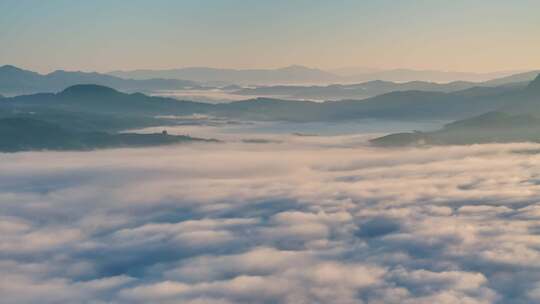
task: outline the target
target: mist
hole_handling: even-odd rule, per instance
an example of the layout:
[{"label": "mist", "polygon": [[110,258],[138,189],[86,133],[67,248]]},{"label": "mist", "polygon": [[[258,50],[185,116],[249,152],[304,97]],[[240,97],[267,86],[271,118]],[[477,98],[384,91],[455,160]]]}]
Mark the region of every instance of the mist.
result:
[{"label": "mist", "polygon": [[4,303],[106,302],[111,303],[315,303],[451,303],[534,302],[540,299],[540,273],[536,266],[538,258],[538,207],[540,158],[537,144],[497,144],[420,148],[386,149],[368,146],[366,135],[350,134],[315,136],[271,135],[280,142],[260,143],[244,142],[240,139],[267,136],[245,132],[225,143],[199,143],[140,149],[114,149],[84,152],[27,152],[0,155],[0,226],[3,232],[0,238],[0,290]]}]

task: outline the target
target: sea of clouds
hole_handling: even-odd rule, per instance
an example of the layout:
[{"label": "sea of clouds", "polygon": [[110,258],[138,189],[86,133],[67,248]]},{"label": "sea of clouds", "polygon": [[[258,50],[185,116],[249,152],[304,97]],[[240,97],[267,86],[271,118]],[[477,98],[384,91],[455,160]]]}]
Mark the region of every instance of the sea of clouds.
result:
[{"label": "sea of clouds", "polygon": [[540,294],[540,145],[519,144],[397,149],[376,149],[354,136],[288,136],[278,142],[190,144],[157,148],[108,150],[85,152],[39,152],[0,154],[0,294],[2,303],[432,303],[539,303]]}]

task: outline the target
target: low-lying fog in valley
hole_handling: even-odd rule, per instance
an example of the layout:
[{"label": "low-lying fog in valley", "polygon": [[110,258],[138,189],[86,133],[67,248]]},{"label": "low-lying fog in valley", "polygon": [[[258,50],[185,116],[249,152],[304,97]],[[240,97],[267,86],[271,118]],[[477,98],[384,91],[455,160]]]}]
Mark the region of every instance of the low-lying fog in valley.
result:
[{"label": "low-lying fog in valley", "polygon": [[204,89],[206,90],[198,89],[170,90],[163,90],[150,92],[150,95],[154,96],[169,97],[175,98],[181,100],[186,100],[203,102],[210,103],[225,103],[235,101],[245,100],[247,96],[238,95],[233,92],[217,88],[212,89]]},{"label": "low-lying fog in valley", "polygon": [[360,119],[353,121],[320,122],[254,121],[238,120],[201,115],[191,115],[187,116],[156,116],[162,118],[174,119],[177,125],[173,126],[153,127],[125,131],[125,132],[154,133],[166,130],[169,134],[184,135],[206,138],[213,138],[224,141],[250,141],[254,139],[277,141],[302,139],[297,137],[315,137],[315,141],[323,140],[327,137],[332,140],[341,138],[345,135],[364,138],[365,143],[369,139],[389,133],[405,131],[431,131],[439,128],[449,121],[439,120],[427,120],[418,122],[374,119]]},{"label": "low-lying fog in valley", "polygon": [[166,129],[170,132],[221,139],[220,143],[198,143],[139,149],[115,149],[84,152],[32,152],[0,154],[0,274],[0,293],[4,303],[363,303],[485,303],[500,302],[525,303],[540,301],[540,272],[538,268],[540,241],[540,205],[540,144],[497,144],[389,149],[369,147],[367,141],[374,133],[436,128],[440,123],[418,125],[378,124],[338,125],[280,124],[264,125],[200,120],[199,124]]}]

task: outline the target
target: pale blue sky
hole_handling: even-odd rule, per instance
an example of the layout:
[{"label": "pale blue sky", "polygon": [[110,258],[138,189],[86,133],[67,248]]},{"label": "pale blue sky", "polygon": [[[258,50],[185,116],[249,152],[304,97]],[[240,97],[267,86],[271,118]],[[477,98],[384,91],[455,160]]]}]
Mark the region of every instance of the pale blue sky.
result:
[{"label": "pale blue sky", "polygon": [[323,68],[358,66],[386,68],[410,68],[473,71],[517,70],[540,67],[540,0],[463,0],[443,1],[415,0],[405,1],[375,0],[371,1],[345,0],[322,1],[316,0],[176,0],[103,0],[81,1],[59,0],[0,0],[0,64],[11,64],[44,72],[56,69],[109,71],[119,69],[166,68],[194,66],[234,67],[238,68],[275,67],[297,64]]}]

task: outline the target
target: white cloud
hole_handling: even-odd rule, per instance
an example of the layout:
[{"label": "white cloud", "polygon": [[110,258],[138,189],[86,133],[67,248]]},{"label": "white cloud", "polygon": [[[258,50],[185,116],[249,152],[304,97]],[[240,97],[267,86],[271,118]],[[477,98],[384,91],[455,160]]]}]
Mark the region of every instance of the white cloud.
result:
[{"label": "white cloud", "polygon": [[520,144],[392,150],[364,147],[356,138],[326,137],[303,139],[291,137],[281,144],[219,144],[176,146],[163,148],[106,150],[89,152],[51,152],[4,154],[0,159],[0,272],[8,274],[0,278],[0,292],[5,303],[111,302],[216,303],[485,303],[500,302],[532,303],[538,300],[540,233],[538,199],[540,195],[540,155],[512,152],[518,150],[536,151],[538,145]]}]

